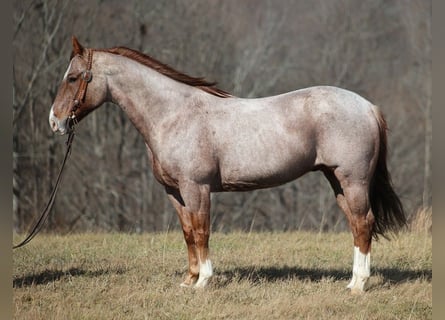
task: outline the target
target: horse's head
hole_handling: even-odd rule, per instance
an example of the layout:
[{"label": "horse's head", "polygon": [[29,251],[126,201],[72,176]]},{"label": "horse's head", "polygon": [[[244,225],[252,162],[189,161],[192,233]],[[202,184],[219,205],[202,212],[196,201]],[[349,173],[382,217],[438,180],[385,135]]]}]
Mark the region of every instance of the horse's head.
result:
[{"label": "horse's head", "polygon": [[101,75],[93,64],[93,50],[84,48],[74,36],[72,39],[73,48],[70,63],[59,88],[55,99],[50,111],[49,120],[50,125],[53,131],[62,134],[68,133],[72,129],[72,125],[80,120],[104,102],[106,97],[106,79]]}]

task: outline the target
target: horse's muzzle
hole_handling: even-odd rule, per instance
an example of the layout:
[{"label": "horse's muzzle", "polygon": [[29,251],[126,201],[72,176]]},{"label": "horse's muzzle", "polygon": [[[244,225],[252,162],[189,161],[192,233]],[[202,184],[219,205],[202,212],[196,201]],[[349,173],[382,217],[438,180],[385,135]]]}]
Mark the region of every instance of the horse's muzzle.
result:
[{"label": "horse's muzzle", "polygon": [[68,117],[68,118],[61,120],[56,117],[51,108],[51,111],[49,117],[49,123],[51,128],[54,133],[57,133],[63,135],[68,133],[73,130],[74,124],[74,123],[71,118]]}]

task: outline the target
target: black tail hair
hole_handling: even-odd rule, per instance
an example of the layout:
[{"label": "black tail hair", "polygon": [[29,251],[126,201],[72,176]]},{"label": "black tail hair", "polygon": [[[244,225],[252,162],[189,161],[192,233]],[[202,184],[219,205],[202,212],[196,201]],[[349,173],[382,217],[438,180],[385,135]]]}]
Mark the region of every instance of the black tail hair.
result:
[{"label": "black tail hair", "polygon": [[378,239],[379,234],[387,239],[386,232],[396,232],[401,228],[406,226],[407,222],[403,206],[393,187],[390,175],[387,168],[387,125],[382,113],[375,105],[373,111],[379,126],[380,142],[378,158],[370,190],[370,201],[371,207],[375,220],[372,232],[373,239]]}]

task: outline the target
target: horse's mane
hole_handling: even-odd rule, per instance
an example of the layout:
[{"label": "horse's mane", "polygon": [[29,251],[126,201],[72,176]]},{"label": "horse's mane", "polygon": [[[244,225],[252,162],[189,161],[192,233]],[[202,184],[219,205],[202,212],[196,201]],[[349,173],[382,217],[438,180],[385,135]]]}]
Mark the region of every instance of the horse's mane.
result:
[{"label": "horse's mane", "polygon": [[216,83],[214,82],[209,82],[203,78],[199,77],[192,77],[180,72],[165,64],[145,54],[135,50],[125,47],[115,47],[109,49],[99,50],[106,52],[123,56],[138,62],[155,70],[160,73],[169,77],[177,81],[196,87],[213,95],[224,98],[233,96],[232,95],[220,89],[215,87]]}]

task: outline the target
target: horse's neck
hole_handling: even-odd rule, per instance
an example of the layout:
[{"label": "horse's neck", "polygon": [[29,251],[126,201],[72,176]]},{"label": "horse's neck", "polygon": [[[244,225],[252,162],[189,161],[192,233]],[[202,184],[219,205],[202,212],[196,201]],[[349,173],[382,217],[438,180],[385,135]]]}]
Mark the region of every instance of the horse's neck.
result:
[{"label": "horse's neck", "polygon": [[187,103],[186,101],[195,97],[198,89],[175,81],[153,70],[130,59],[118,56],[111,57],[113,65],[111,72],[108,72],[107,79],[110,101],[120,106],[147,142],[150,142],[153,134],[157,131],[156,127],[163,122],[166,118],[178,113]]}]

